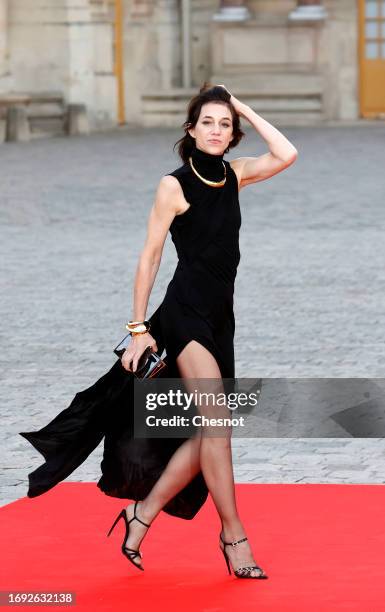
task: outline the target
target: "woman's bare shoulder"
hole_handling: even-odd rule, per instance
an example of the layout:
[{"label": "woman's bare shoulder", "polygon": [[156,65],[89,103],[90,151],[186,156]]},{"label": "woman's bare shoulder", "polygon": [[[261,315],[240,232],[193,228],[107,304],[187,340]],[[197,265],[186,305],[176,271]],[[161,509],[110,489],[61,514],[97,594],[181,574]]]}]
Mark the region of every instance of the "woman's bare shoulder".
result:
[{"label": "woman's bare shoulder", "polygon": [[178,194],[181,190],[181,186],[179,181],[176,177],[171,174],[168,174],[161,177],[158,188],[160,188],[164,191],[168,193],[168,195],[174,195]]},{"label": "woman's bare shoulder", "polygon": [[156,197],[157,201],[163,202],[165,206],[172,208],[176,214],[185,209],[186,204],[182,188],[177,178],[171,175],[165,175],[161,177],[158,185]]}]

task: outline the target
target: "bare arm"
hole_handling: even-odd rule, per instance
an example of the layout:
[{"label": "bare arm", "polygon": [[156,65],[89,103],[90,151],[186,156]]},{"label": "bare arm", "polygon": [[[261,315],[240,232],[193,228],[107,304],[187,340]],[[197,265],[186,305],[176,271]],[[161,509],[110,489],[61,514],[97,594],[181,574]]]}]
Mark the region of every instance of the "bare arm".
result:
[{"label": "bare arm", "polygon": [[178,207],[180,196],[181,188],[176,178],[172,176],[163,176],[159,183],[154,204],[150,212],[147,228],[147,234],[144,246],[140,256],[136,271],[134,291],[133,314],[132,320],[144,320],[148,304],[149,298],[160,264],[165,241],[171,224],[179,209]]},{"label": "bare arm", "polygon": [[[240,189],[246,185],[267,179],[289,167],[298,158],[298,152],[294,145],[276,128],[256,113],[247,105],[243,103],[229,92],[230,96],[230,101],[238,114],[248,120],[257,133],[264,139],[270,151],[257,157],[241,157],[231,161],[231,165],[237,176]],[[223,84],[222,87],[226,88]]]},{"label": "bare arm", "polygon": [[[163,176],[159,182],[154,203],[149,215],[147,227],[147,234],[144,246],[140,255],[136,271],[134,287],[133,312],[132,320],[141,321],[145,319],[149,299],[160,264],[165,241],[171,224],[180,206],[180,196],[181,188],[176,178],[172,176]],[[156,341],[149,333],[134,336],[131,345],[125,352],[122,358],[122,364],[128,371],[132,360],[134,372],[140,357],[147,346],[152,346],[153,350],[157,350]]]},{"label": "bare arm", "polygon": [[270,149],[268,153],[263,154],[257,157],[242,157],[232,161],[232,165],[236,173],[240,179],[239,184],[240,188],[252,183],[265,180],[286,169],[297,159],[298,151],[290,141],[277,129],[256,113],[249,106],[239,103],[239,112],[246,118],[265,141]]},{"label": "bare arm", "polygon": [[298,155],[298,151],[290,141],[275,127],[256,113],[248,105],[241,103],[237,100],[239,114],[249,121],[249,122],[256,131],[265,141],[270,151],[270,155],[276,160],[280,161],[281,163],[289,165],[294,162]]}]

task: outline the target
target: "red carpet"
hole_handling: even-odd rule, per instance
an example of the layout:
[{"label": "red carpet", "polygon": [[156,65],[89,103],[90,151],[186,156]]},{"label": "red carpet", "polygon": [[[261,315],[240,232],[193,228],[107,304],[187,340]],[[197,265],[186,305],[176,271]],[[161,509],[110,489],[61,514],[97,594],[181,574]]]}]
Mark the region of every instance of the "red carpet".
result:
[{"label": "red carpet", "polygon": [[[210,497],[193,521],[178,519],[161,512],[142,542],[144,572],[139,571],[124,558],[120,549],[124,531],[122,520],[107,539],[106,534],[119,510],[129,502],[104,496],[94,483],[63,482],[40,497],[30,499],[26,497],[2,507],[2,591],[76,592],[76,606],[59,606],[80,611],[87,610],[185,612],[255,611],[300,612],[343,611],[348,610],[378,612],[385,610],[385,487],[380,485],[321,485],[317,484],[279,485],[237,485],[238,506],[257,560],[269,576],[268,580],[244,580],[228,576],[226,566],[218,547],[219,521]],[[16,609],[46,610],[49,606],[24,606]]]}]

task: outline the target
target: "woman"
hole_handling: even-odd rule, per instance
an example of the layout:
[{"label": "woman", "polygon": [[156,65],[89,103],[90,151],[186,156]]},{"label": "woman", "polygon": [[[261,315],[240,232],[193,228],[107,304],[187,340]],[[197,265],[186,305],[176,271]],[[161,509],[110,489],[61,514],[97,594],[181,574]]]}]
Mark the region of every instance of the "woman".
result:
[{"label": "woman", "polygon": [[[139,440],[132,437],[132,423],[126,406],[121,410],[123,395],[132,391],[133,372],[147,346],[160,353],[166,349],[170,375],[180,376],[187,387],[192,380],[234,378],[234,331],[233,296],[234,282],[240,257],[238,239],[241,222],[238,193],[243,186],[271,177],[288,167],[297,157],[297,150],[279,131],[228,92],[223,85],[210,87],[205,84],[189,104],[184,136],[178,143],[183,165],[161,179],[149,218],[146,242],[140,257],[135,280],[131,345],[117,364],[91,388],[76,395],[70,407],[39,432],[21,433],[45,456],[46,464],[30,475],[29,497],[41,494],[71,472],[105,436],[103,475],[98,485],[106,494],[136,500],[121,511],[109,531],[108,536],[120,518],[124,519],[126,530],[121,552],[137,567],[143,570],[139,547],[150,525],[161,510],[182,518],[192,518],[203,504],[209,490],[223,525],[218,542],[229,571],[242,578],[267,578],[265,572],[256,564],[236,505],[229,430],[223,435],[202,435],[202,431],[187,439],[166,440]],[[149,296],[160,264],[162,251],[169,230],[178,254],[178,264],[163,301],[149,321],[145,320]],[[236,146],[244,135],[240,127],[240,115],[248,120],[267,143],[271,151],[258,157],[240,157],[230,162],[223,160],[223,155]],[[113,419],[107,419],[108,407],[115,411]]]},{"label": "woman", "polygon": [[[234,329],[233,308],[233,286],[239,258],[238,237],[240,218],[237,195],[242,186],[270,177],[290,165],[298,152],[284,136],[225,90],[222,85],[202,92],[190,103],[185,135],[178,148],[185,165],[161,179],[149,221],[147,238],[135,280],[134,321],[144,321],[150,291],[158,268],[165,239],[170,229],[178,252],[179,263],[162,305],[161,321],[168,355],[175,357],[182,379],[233,377],[234,362],[232,341]],[[153,488],[143,500],[129,505],[123,516],[129,525],[126,546],[134,563],[140,564],[139,546],[149,526],[165,504],[201,470],[222,522],[220,545],[228,565],[229,559],[237,577],[266,578],[262,569],[256,566],[235,502],[230,440],[228,436],[195,436],[180,446]],[[270,152],[258,158],[239,158],[229,162],[222,162],[223,154],[238,143],[243,135],[240,129],[238,114],[249,120],[270,145]],[[130,348],[124,352],[122,366],[135,371],[140,357],[148,344],[157,351],[156,340],[147,332],[134,335]]]}]

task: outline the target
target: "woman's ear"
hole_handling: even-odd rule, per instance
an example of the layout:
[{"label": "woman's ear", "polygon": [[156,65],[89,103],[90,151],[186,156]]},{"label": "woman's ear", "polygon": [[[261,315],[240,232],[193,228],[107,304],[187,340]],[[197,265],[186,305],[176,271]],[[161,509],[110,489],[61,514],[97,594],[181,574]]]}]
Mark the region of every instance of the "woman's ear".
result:
[{"label": "woman's ear", "polygon": [[195,138],[195,133],[193,132],[195,132],[194,128],[189,129],[188,127],[186,130],[186,132],[191,136],[189,137]]}]

